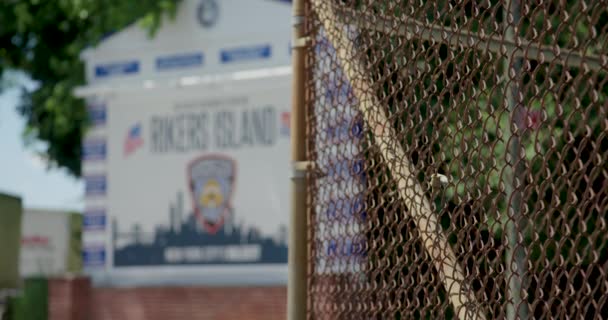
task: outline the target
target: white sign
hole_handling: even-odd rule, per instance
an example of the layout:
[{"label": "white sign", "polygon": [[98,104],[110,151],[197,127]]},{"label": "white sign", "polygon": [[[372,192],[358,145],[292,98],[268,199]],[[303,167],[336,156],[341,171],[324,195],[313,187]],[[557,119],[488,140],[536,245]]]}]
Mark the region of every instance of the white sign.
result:
[{"label": "white sign", "polygon": [[25,209],[22,218],[22,231],[20,257],[20,275],[24,277],[46,275],[44,276],[61,274],[67,271],[67,262],[69,239],[69,213],[52,211]]},{"label": "white sign", "polygon": [[112,285],[200,283],[287,283],[287,228],[290,209],[289,188],[290,177],[289,114],[291,107],[291,7],[286,1],[186,0],[181,4],[175,22],[166,22],[152,40],[137,26],[127,28],[82,54],[87,63],[88,86],[76,91],[88,100],[90,117],[93,124],[83,143],[83,171],[86,187],[86,206],[84,220],[83,258],[86,269],[98,280]]},{"label": "white sign", "polygon": [[[108,215],[116,224],[112,263],[115,267],[146,264],[157,265],[193,263],[286,263],[286,244],[278,241],[279,233],[288,224],[289,136],[281,133],[287,124],[289,109],[289,77],[230,85],[230,90],[200,87],[192,89],[120,96],[110,103],[108,137]],[[215,254],[213,249],[221,251],[226,246],[225,257]]]},{"label": "white sign", "polygon": [[291,65],[291,4],[281,0],[185,0],[180,2],[178,12],[174,21],[166,19],[154,38],[150,39],[146,31],[135,25],[109,37],[98,46],[84,51],[81,56],[87,61],[86,70],[88,85],[92,87],[115,86],[126,84],[140,84],[145,81],[162,81],[180,77],[227,73]]},{"label": "white sign", "polygon": [[[289,213],[289,149],[290,75],[250,80],[234,81],[218,86],[197,86],[175,90],[168,89],[118,95],[106,101],[107,119],[106,135],[107,157],[104,170],[85,170],[89,208],[85,213],[85,228],[90,241],[85,241],[85,265],[109,270],[140,268],[144,271],[160,267],[200,266],[203,271],[205,266],[287,265],[287,229]],[[88,138],[98,144],[100,139]]]}]

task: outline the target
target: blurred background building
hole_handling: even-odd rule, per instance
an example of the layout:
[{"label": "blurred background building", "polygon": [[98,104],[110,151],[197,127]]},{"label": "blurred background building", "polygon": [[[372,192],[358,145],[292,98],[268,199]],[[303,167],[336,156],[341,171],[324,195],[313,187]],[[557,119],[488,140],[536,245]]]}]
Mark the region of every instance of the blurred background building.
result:
[{"label": "blurred background building", "polygon": [[[10,216],[12,227],[21,222],[18,251],[19,264],[1,265],[4,275],[12,274],[5,286],[19,288],[21,297],[14,304],[13,317],[29,306],[46,310],[38,317],[52,319],[277,319],[285,317],[287,274],[287,229],[289,213],[289,166],[291,67],[291,8],[290,1],[182,0],[173,20],[167,19],[153,37],[136,23],[106,36],[98,45],[90,47],[80,53],[85,69],[86,85],[76,88],[72,94],[85,99],[90,124],[82,142],[83,211],[19,208]],[[2,218],[9,219],[8,211],[3,209]]]}]

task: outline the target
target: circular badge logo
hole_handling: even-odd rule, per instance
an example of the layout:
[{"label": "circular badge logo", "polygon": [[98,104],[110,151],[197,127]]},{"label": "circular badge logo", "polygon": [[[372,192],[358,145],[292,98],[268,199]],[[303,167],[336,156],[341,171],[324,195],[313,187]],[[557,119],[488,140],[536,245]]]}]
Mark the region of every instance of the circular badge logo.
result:
[{"label": "circular badge logo", "polygon": [[216,0],[204,0],[200,2],[197,11],[197,18],[199,23],[204,27],[208,28],[213,26],[217,22],[219,14],[219,7]]}]

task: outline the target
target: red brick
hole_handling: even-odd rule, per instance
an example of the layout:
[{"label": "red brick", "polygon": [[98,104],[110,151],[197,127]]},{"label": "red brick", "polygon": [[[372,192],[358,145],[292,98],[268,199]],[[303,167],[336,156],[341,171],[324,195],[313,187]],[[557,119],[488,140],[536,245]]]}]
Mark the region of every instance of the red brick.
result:
[{"label": "red brick", "polygon": [[159,287],[125,288],[91,288],[90,281],[85,278],[56,278],[49,281],[49,320],[110,320],[144,320],[188,319],[193,320],[200,319],[221,320],[228,319],[275,320],[284,320],[286,316],[286,297],[287,291],[285,286],[275,287]]},{"label": "red brick", "polygon": [[90,295],[91,287],[89,278],[77,277],[65,277],[61,278],[53,278],[49,279],[49,320],[72,320],[89,319],[91,314],[90,311]]}]

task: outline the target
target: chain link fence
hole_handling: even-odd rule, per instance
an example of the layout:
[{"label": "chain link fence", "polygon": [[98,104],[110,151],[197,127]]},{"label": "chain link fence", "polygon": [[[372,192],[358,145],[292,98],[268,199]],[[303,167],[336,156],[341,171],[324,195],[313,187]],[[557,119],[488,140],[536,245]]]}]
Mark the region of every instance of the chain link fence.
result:
[{"label": "chain link fence", "polygon": [[497,0],[462,1],[306,0],[306,31],[309,41],[306,61],[307,153],[315,168],[308,173],[309,232],[308,319],[608,319],[608,82],[608,3],[604,1],[549,0],[545,1]]}]

